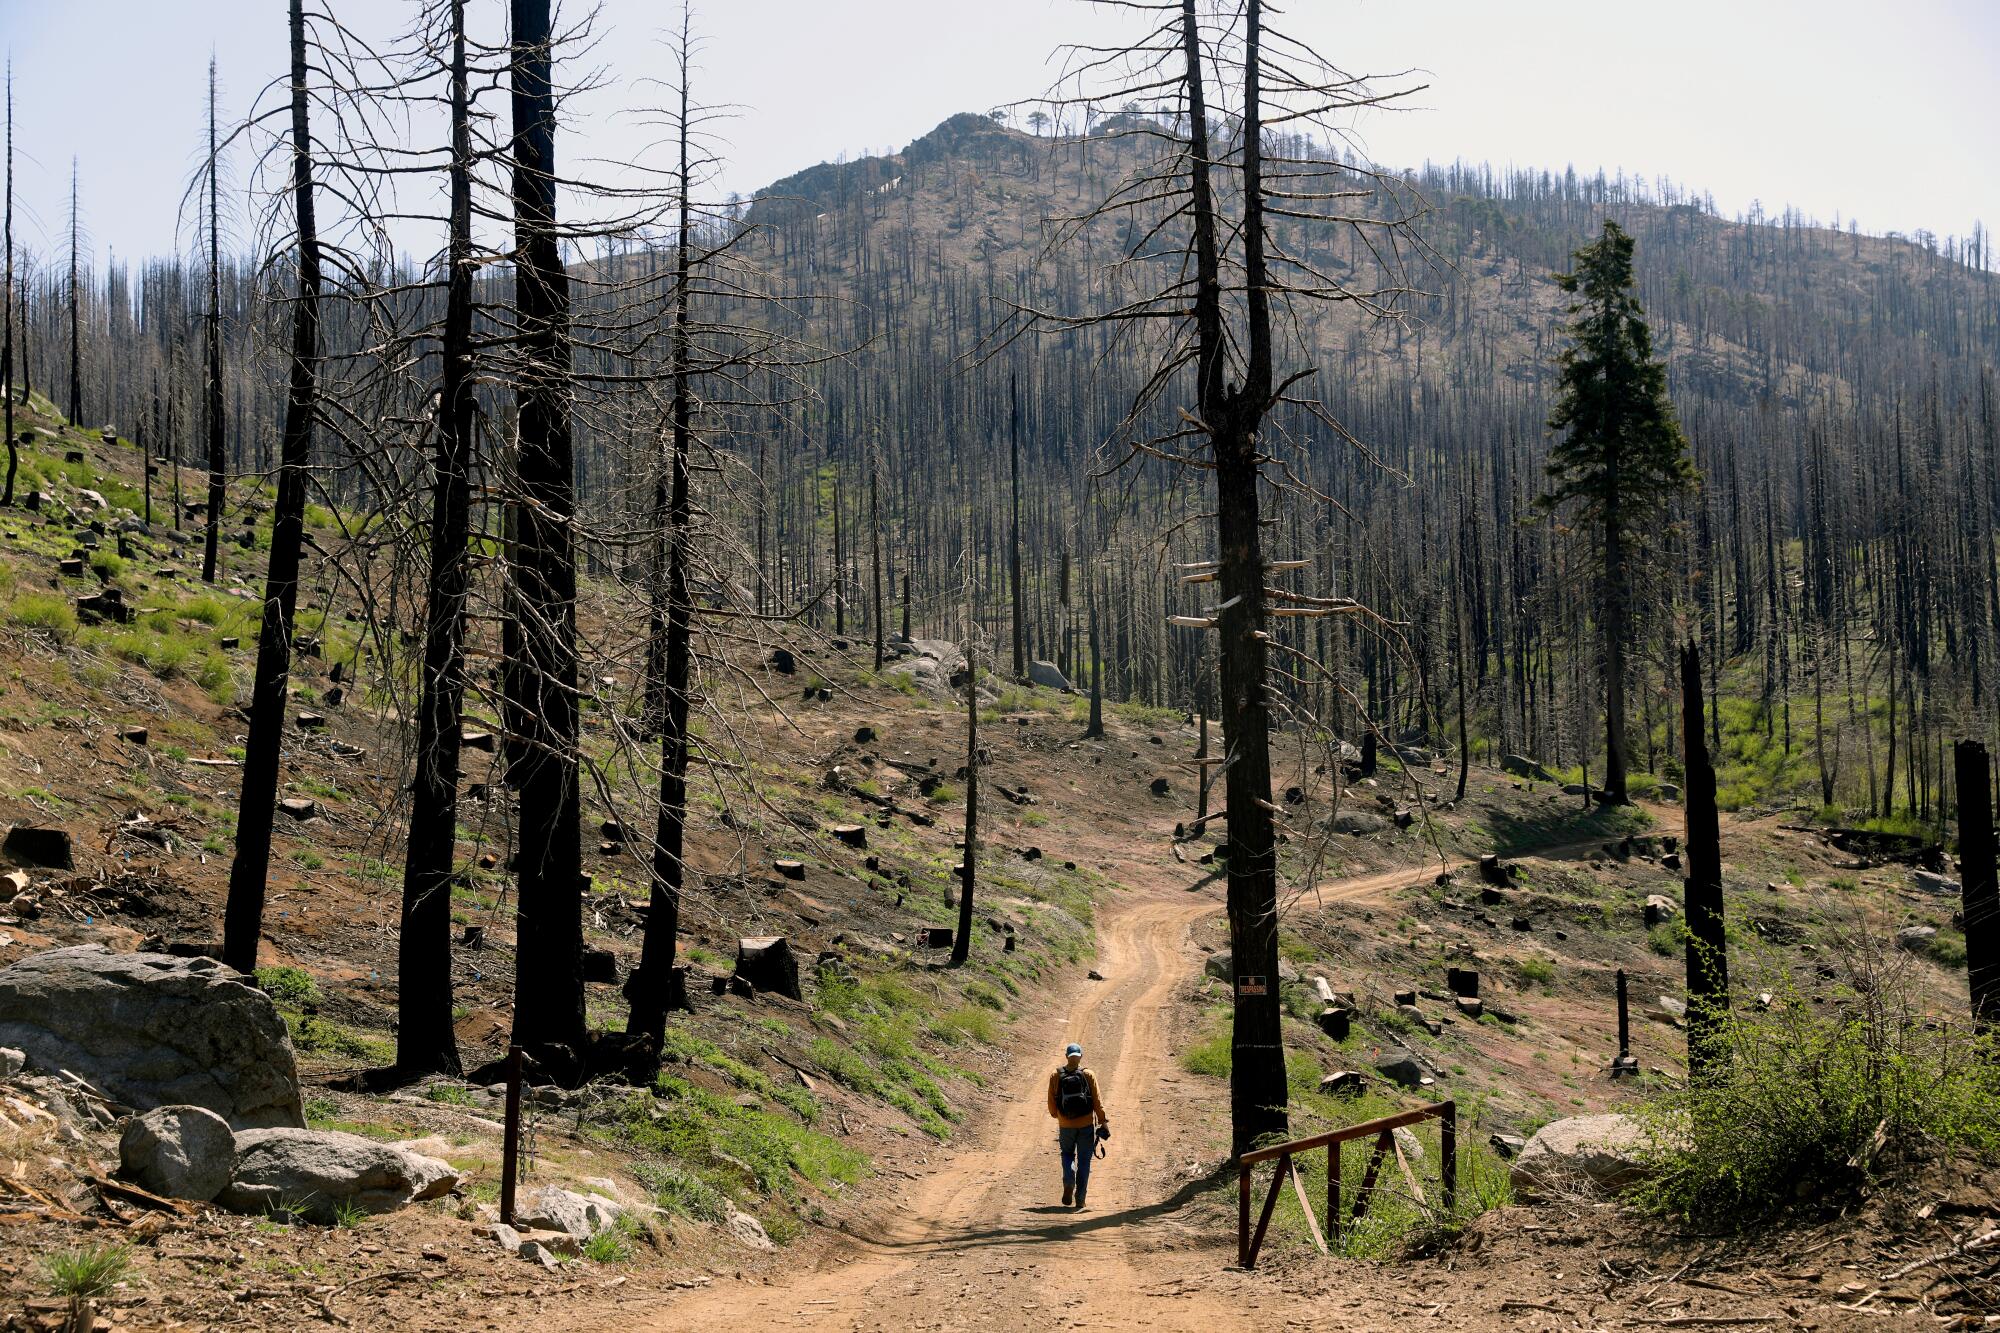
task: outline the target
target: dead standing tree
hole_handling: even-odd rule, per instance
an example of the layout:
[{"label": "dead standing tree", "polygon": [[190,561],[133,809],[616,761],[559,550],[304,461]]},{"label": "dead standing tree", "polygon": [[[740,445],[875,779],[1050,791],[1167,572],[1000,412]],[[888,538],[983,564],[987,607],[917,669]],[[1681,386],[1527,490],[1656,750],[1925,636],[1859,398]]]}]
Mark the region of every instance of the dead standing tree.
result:
[{"label": "dead standing tree", "polygon": [[512,757],[508,779],[519,795],[516,990],[512,1040],[553,1070],[577,1070],[584,1055],[585,1019],[582,971],[582,885],[578,741],[579,727],[574,480],[569,278],[561,256],[557,221],[556,98],[551,0],[511,0],[511,88],[513,136],[514,309],[518,435],[508,513],[508,573],[518,652],[508,653],[505,685]]},{"label": "dead standing tree", "polygon": [[[297,263],[297,290],[293,299],[289,375],[278,486],[237,823],[236,848],[225,915],[224,962],[246,974],[255,972],[277,797],[306,502],[307,472],[311,458],[320,340],[321,255],[314,206],[314,155],[309,123],[308,42],[302,0],[290,0],[290,143],[292,229],[274,245],[274,253],[293,252]],[[216,137],[212,66],[210,139],[211,319],[215,316],[216,271],[214,242]],[[210,522],[205,577],[213,580],[219,471],[212,471]],[[219,413],[219,337],[211,324],[211,409]],[[221,460],[219,425],[212,425],[211,464]]]},{"label": "dead standing tree", "polygon": [[464,0],[446,0],[450,132],[447,238],[444,260],[446,303],[439,345],[439,373],[429,527],[428,571],[416,759],[400,918],[396,1068],[401,1075],[460,1072],[452,1012],[451,947],[451,885],[457,864],[458,778],[466,681],[466,618],[471,579],[471,477],[474,453],[473,277],[472,194],[475,169]]},{"label": "dead standing tree", "polygon": [[1715,771],[1709,758],[1703,724],[1703,691],[1699,650],[1691,641],[1681,653],[1680,672],[1683,712],[1682,736],[1686,771],[1686,839],[1687,873],[1684,885],[1684,912],[1688,934],[1686,949],[1689,1071],[1691,1082],[1713,1082],[1727,1076],[1728,975]]},{"label": "dead standing tree", "polygon": [[[1231,1136],[1237,1153],[1289,1125],[1278,976],[1277,812],[1271,798],[1270,614],[1325,615],[1353,609],[1350,603],[1283,592],[1266,581],[1304,562],[1267,562],[1262,537],[1265,488],[1300,484],[1273,449],[1266,421],[1280,402],[1340,427],[1291,390],[1315,372],[1308,366],[1278,378],[1274,308],[1286,316],[1288,355],[1306,350],[1292,307],[1303,300],[1357,301],[1372,314],[1386,314],[1398,290],[1356,291],[1281,244],[1277,228],[1352,227],[1374,249],[1408,227],[1408,211],[1371,212],[1361,204],[1388,184],[1363,167],[1343,163],[1298,130],[1324,129],[1336,143],[1345,132],[1336,119],[1402,94],[1377,91],[1266,24],[1261,0],[1210,10],[1193,0],[1144,4],[1104,0],[1159,16],[1152,31],[1132,46],[1081,49],[1066,76],[1078,90],[1057,100],[1115,116],[1091,144],[1121,151],[1135,143],[1157,147],[1095,208],[1058,226],[1056,245],[1120,219],[1130,295],[1088,315],[1027,311],[1028,322],[1065,329],[1097,324],[1158,334],[1160,352],[1123,425],[1134,437],[1124,462],[1161,461],[1213,475],[1215,559],[1187,578],[1219,584],[1220,603],[1205,615],[1174,620],[1217,631],[1230,935],[1235,979]],[[1175,399],[1194,403],[1166,427],[1159,420]]]}]

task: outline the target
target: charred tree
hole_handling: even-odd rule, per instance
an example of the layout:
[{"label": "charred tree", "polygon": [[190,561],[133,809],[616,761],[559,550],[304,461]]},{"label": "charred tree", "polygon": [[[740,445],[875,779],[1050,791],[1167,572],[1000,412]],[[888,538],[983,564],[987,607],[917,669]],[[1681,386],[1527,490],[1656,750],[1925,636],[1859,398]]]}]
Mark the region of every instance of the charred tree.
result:
[{"label": "charred tree", "polygon": [[465,688],[465,629],[470,582],[471,488],[475,410],[473,352],[472,143],[464,0],[448,0],[450,55],[448,98],[451,122],[444,317],[441,335],[429,530],[429,553],[416,759],[400,918],[396,1070],[404,1078],[426,1073],[458,1074],[461,1065],[454,1030],[451,966],[451,894],[458,835],[458,783]]},{"label": "charred tree", "polygon": [[1685,799],[1687,875],[1684,882],[1684,912],[1688,936],[1686,950],[1689,1074],[1691,1083],[1716,1082],[1726,1077],[1729,1060],[1727,1026],[1729,1019],[1728,977],[1716,778],[1708,753],[1703,721],[1703,686],[1699,648],[1691,640],[1682,650],[1680,664],[1683,758],[1686,771]]},{"label": "charred tree", "polygon": [[314,209],[313,148],[310,134],[307,50],[303,0],[290,0],[291,161],[298,287],[293,303],[288,385],[280,467],[237,824],[237,837],[225,917],[224,962],[247,975],[255,972],[277,797],[306,502],[307,473],[311,460],[320,339],[321,258]]},{"label": "charred tree", "polygon": [[661,744],[659,790],[648,910],[640,964],[626,989],[630,1003],[627,1033],[651,1038],[656,1050],[665,1040],[665,1015],[670,1002],[684,880],[684,854],[692,667],[693,596],[690,577],[692,505],[690,497],[693,395],[690,349],[692,175],[689,149],[690,15],[684,10],[678,57],[680,65],[678,117],[678,226],[668,352],[671,398],[667,456],[657,474],[655,516],[664,544],[662,578],[655,583],[656,619],[663,627],[660,657]]},{"label": "charred tree", "polygon": [[205,322],[207,365],[206,391],[207,459],[209,472],[202,580],[212,584],[217,578],[221,520],[226,498],[226,446],[221,315],[221,275],[218,208],[219,204],[218,139],[216,104],[216,66],[212,58],[209,71],[208,150],[206,167],[208,243],[207,286],[208,301]]},{"label": "charred tree", "polygon": [[509,517],[512,527],[509,568],[519,652],[510,658],[505,682],[509,718],[522,729],[509,777],[519,796],[516,983],[513,1040],[553,1070],[578,1071],[584,1054],[585,1022],[582,971],[582,890],[577,691],[575,517],[569,279],[560,252],[557,219],[556,109],[551,0],[511,0],[510,91],[513,133],[514,311],[518,342],[518,440]]},{"label": "charred tree", "polygon": [[1990,761],[1984,743],[1960,739],[1953,749],[1960,828],[1959,847],[1962,881],[1962,901],[1972,1015],[1980,1031],[1991,1031],[2000,1020],[2000,887],[1996,887],[1996,862]]}]

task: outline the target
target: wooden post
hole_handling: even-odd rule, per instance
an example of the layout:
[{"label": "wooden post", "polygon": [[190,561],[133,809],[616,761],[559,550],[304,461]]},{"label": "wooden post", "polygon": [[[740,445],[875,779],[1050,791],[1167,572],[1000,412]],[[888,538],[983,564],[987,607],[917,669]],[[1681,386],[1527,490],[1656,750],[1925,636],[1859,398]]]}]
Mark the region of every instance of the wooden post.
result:
[{"label": "wooden post", "polygon": [[1327,1230],[1329,1240],[1337,1239],[1341,1229],[1340,1205],[1342,1158],[1340,1141],[1336,1140],[1328,1145],[1327,1210],[1328,1217]]},{"label": "wooden post", "polygon": [[515,1201],[520,1129],[520,1106],[522,1071],[522,1053],[519,1047],[510,1045],[506,1061],[507,1068],[500,1212],[501,1222],[510,1225],[515,1221]]},{"label": "wooden post", "polygon": [[1960,740],[1953,749],[1959,817],[1962,900],[1972,1015],[1976,1026],[1983,1032],[2000,1019],[2000,885],[1996,885],[1996,868],[1990,769],[1986,748],[1980,741]]},{"label": "wooden post", "polygon": [[1248,1269],[1251,1265],[1249,1240],[1251,1193],[1251,1168],[1247,1165],[1239,1165],[1238,1231],[1239,1251],[1239,1266]]}]

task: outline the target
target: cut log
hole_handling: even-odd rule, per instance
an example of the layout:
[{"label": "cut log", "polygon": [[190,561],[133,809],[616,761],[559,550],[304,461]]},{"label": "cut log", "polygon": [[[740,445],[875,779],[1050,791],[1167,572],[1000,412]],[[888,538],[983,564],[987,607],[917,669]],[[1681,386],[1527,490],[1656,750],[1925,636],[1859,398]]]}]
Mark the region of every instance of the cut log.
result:
[{"label": "cut log", "polygon": [[798,964],[785,936],[740,938],[736,963],[736,974],[760,992],[780,994],[794,1000],[803,1000]]}]

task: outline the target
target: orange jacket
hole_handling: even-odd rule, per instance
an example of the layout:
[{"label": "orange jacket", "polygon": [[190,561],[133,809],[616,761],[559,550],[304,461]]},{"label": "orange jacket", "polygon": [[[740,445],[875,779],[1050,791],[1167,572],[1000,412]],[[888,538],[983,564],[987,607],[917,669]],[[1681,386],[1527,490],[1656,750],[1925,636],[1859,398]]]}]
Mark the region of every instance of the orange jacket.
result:
[{"label": "orange jacket", "polygon": [[1051,1073],[1047,1093],[1049,1114],[1056,1119],[1061,1127],[1072,1129],[1089,1127],[1093,1122],[1103,1124],[1108,1122],[1103,1099],[1093,1072],[1087,1069],[1082,1070],[1090,1091],[1092,1106],[1091,1112],[1081,1117],[1067,1117],[1062,1115],[1059,1108],[1059,1081],[1066,1065]]}]

